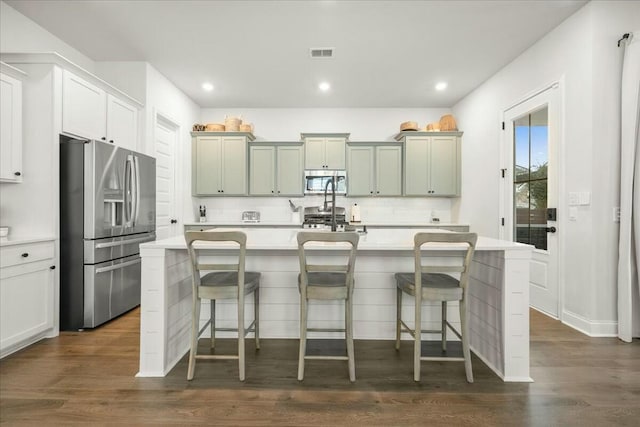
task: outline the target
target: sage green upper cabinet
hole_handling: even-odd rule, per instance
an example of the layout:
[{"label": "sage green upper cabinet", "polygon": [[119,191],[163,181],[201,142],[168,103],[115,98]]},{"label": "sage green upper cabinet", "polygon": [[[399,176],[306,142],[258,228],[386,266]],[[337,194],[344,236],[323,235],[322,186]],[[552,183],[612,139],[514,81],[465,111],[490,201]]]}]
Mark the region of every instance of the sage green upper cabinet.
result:
[{"label": "sage green upper cabinet", "polygon": [[344,170],[346,167],[346,144],[349,134],[301,134],[305,147],[305,169],[329,169]]},{"label": "sage green upper cabinet", "polygon": [[63,75],[62,120],[62,128],[63,132],[83,138],[93,139],[106,141],[127,149],[137,150],[138,136],[138,107],[122,98],[106,92],[103,88],[64,69]]},{"label": "sage green upper cabinet", "polygon": [[348,188],[347,195],[352,196],[401,196],[402,178],[402,147],[397,144],[393,145],[354,145],[347,146],[347,176]]},{"label": "sage green upper cabinet", "polygon": [[289,196],[303,196],[303,174],[304,170],[303,157],[303,148],[300,144],[290,145],[263,145],[263,143],[256,143],[250,147],[250,165],[249,172],[250,180],[249,191],[250,195]]},{"label": "sage green upper cabinet", "polygon": [[192,132],[193,139],[192,154],[192,193],[196,196],[241,196],[247,194],[247,140],[254,137],[246,133],[226,133],[222,135],[216,132]]},{"label": "sage green upper cabinet", "polygon": [[451,197],[460,195],[460,180],[461,132],[411,132],[407,134],[406,132],[398,135],[395,139],[404,140],[405,145],[404,194],[408,196],[438,196]]}]

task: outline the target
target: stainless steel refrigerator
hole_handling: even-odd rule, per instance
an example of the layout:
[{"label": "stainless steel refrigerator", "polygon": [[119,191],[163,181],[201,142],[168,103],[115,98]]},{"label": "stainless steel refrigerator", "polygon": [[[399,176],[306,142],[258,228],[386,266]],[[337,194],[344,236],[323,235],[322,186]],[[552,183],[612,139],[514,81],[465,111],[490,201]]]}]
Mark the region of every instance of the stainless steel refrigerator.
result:
[{"label": "stainless steel refrigerator", "polygon": [[61,330],[76,330],[95,327],[139,305],[141,289],[141,261],[138,248],[141,243],[155,240],[155,169],[155,158],[100,141],[75,140],[61,135],[60,142],[60,324]]}]

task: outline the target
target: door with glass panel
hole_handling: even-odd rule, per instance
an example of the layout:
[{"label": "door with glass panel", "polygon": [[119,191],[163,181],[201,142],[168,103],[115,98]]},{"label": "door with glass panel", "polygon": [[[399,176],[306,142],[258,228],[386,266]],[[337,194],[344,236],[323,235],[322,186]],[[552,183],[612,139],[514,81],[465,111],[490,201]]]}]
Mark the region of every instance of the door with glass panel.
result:
[{"label": "door with glass panel", "polygon": [[556,98],[557,89],[551,88],[523,102],[505,112],[505,127],[506,137],[505,158],[504,201],[503,212],[505,220],[502,235],[504,239],[516,241],[534,246],[530,272],[530,305],[538,310],[557,318],[559,312],[558,269],[558,235],[557,206],[557,158],[556,154],[558,142],[558,108]]}]

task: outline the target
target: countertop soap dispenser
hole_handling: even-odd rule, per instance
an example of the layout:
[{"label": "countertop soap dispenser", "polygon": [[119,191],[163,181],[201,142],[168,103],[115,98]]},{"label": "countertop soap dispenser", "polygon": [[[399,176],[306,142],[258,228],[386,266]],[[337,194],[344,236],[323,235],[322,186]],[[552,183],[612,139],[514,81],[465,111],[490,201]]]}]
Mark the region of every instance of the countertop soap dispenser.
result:
[{"label": "countertop soap dispenser", "polygon": [[361,222],[360,209],[360,207],[356,204],[355,204],[351,206],[350,222]]}]

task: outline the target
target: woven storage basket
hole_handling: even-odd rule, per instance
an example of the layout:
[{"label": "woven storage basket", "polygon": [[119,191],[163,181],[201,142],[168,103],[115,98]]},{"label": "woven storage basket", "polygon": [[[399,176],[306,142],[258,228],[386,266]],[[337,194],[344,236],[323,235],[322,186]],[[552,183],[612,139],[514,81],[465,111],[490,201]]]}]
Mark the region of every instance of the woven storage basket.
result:
[{"label": "woven storage basket", "polygon": [[457,125],[455,120],[453,116],[449,114],[450,115],[443,115],[441,118],[439,123],[441,132],[442,131],[457,131]]},{"label": "woven storage basket", "polygon": [[225,125],[217,123],[208,123],[206,126],[206,131],[219,131],[217,132],[225,131]]},{"label": "woven storage basket", "polygon": [[238,117],[229,117],[225,116],[225,125],[226,131],[229,131],[236,132],[240,130],[240,126],[242,123],[242,119]]},{"label": "woven storage basket", "polygon": [[417,131],[419,128],[418,123],[413,121],[409,121],[401,123],[400,127],[400,131]]},{"label": "woven storage basket", "polygon": [[246,132],[253,133],[254,128],[253,124],[249,123],[244,123],[239,126],[240,133],[241,132]]},{"label": "woven storage basket", "polygon": [[426,126],[425,130],[428,131],[439,131],[440,129],[440,123],[438,122],[433,122],[435,123],[430,123]]}]

